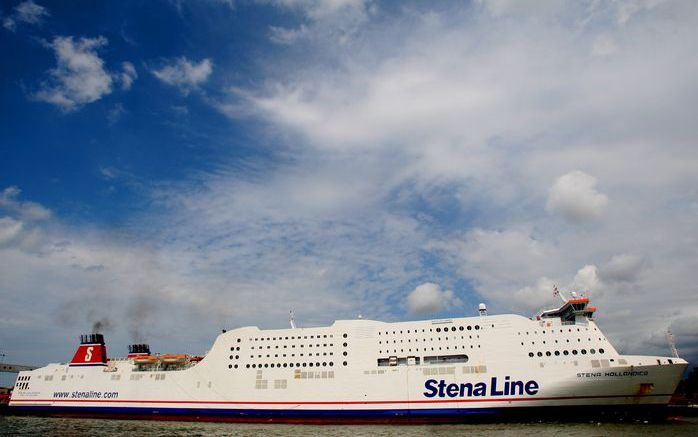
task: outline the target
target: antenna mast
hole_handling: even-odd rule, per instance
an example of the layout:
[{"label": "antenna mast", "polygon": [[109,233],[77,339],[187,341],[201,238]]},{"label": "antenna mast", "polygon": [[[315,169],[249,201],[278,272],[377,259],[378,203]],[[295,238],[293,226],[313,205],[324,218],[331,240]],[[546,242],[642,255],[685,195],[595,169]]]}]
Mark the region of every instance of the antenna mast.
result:
[{"label": "antenna mast", "polygon": [[292,329],[296,329],[295,321],[294,316],[294,312],[292,309],[290,312],[290,324]]},{"label": "antenna mast", "polygon": [[675,339],[670,329],[668,329],[666,335],[667,340],[669,344],[671,352],[674,358],[679,358],[679,356],[675,343]]},{"label": "antenna mast", "polygon": [[558,288],[555,284],[554,286],[553,284],[554,296],[558,296],[565,304],[567,301],[567,299]]}]

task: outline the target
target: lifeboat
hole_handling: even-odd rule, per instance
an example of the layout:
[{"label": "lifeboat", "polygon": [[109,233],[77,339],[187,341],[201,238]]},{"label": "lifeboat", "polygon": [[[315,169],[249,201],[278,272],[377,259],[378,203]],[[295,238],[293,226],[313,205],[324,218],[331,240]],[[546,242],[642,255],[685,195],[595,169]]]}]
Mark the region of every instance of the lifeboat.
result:
[{"label": "lifeboat", "polygon": [[187,356],[188,355],[176,355],[166,354],[168,355],[163,355],[160,357],[164,363],[169,364],[182,364],[188,361]]},{"label": "lifeboat", "polygon": [[137,364],[143,365],[154,364],[158,361],[159,357],[151,355],[142,355],[133,358],[134,363]]}]

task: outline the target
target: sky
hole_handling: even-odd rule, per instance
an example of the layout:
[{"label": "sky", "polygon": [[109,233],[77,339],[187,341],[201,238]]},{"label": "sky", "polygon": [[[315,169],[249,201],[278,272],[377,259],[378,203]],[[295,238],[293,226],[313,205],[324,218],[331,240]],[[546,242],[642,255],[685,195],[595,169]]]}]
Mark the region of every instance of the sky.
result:
[{"label": "sky", "polygon": [[288,328],[291,309],[299,326],[320,326],[358,317],[388,321],[473,316],[482,301],[492,314],[513,313],[529,316],[558,304],[552,287],[587,294],[598,309],[597,322],[621,353],[670,355],[665,333],[671,329],[681,356],[698,360],[698,170],[698,9],[691,0],[380,2],[368,0],[236,0],[95,2],[91,1],[6,0],[0,4],[0,351],[8,362],[38,365],[70,359],[79,336],[98,327],[106,336],[110,355],[123,356],[129,343],[148,342],[154,351],[204,353],[220,330],[252,325],[262,328]]}]

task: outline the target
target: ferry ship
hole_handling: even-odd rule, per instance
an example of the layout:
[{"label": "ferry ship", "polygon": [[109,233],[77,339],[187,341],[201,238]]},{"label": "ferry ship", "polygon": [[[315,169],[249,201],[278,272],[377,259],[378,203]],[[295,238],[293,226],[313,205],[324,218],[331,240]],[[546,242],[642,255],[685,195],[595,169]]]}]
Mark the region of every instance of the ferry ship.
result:
[{"label": "ferry ship", "polygon": [[538,418],[561,420],[589,420],[591,416],[613,417],[617,414],[662,414],[688,363],[677,357],[620,355],[592,319],[596,308],[589,305],[589,298],[574,294],[556,309],[545,311],[531,318],[515,315],[488,315],[484,303],[474,317],[390,323],[364,319],[336,321],[329,327],[298,328],[292,321],[289,329],[260,330],[256,327],[244,327],[221,333],[205,356],[152,354],[147,344],[130,345],[126,358],[108,358],[103,334],[84,335],[71,361],[19,373],[10,401],[10,412],[62,416],[105,416],[114,418],[250,422],[323,423],[459,423],[475,421],[527,420]]}]

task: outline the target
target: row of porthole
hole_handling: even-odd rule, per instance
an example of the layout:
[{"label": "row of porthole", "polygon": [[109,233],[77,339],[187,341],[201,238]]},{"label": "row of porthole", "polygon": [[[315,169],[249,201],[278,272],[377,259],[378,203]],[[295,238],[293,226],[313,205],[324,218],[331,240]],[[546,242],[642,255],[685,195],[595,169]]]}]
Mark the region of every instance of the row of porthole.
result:
[{"label": "row of porthole", "polygon": [[[423,351],[436,351],[433,347],[431,348],[424,348]],[[390,353],[390,349],[386,349],[385,353]],[[474,349],[474,345],[470,345],[470,349]],[[398,349],[393,349],[393,352],[396,353]],[[478,344],[477,347],[481,349],[481,345]],[[463,349],[467,349],[467,347],[463,345]],[[440,346],[438,349],[440,352],[442,349]],[[400,349],[400,352],[404,352],[404,349]],[[408,352],[412,352],[412,349],[408,349]],[[419,352],[419,349],[415,349],[415,352]],[[383,353],[383,351],[379,349],[379,353]],[[449,347],[446,347],[446,350],[449,350]],[[457,346],[455,346],[454,349],[457,349]]]},{"label": "row of porthole", "polygon": [[[269,337],[249,338],[249,341],[268,341],[285,340],[308,339],[308,338],[312,339],[317,338],[317,339],[324,338],[328,338],[328,335],[321,335],[299,336],[295,336],[287,337],[289,336],[281,337]],[[343,338],[347,338],[347,333],[343,334]],[[333,338],[333,334],[329,334],[329,338]],[[237,342],[240,342],[240,339],[237,339]]]},{"label": "row of porthole", "polygon": [[[471,329],[479,330],[481,329],[480,325],[474,325],[474,327],[470,325],[466,327],[462,326],[456,327],[450,327],[450,331],[454,332],[457,330],[461,331],[468,330],[473,330]],[[449,327],[442,328],[438,327],[435,330],[437,332],[449,332]],[[380,332],[379,330],[378,335],[390,335],[391,331]],[[402,330],[398,331],[392,331],[392,334],[403,334]],[[434,332],[435,329],[430,327],[429,332]],[[411,330],[406,330],[406,334],[411,334]],[[420,331],[423,333],[427,332],[425,328]],[[413,333],[419,333],[419,330],[415,329]],[[490,325],[493,327],[495,325]]]},{"label": "row of porthole", "polygon": [[[324,352],[323,351],[322,356],[328,356],[333,356],[333,352]],[[318,351],[314,356],[312,352],[307,354],[308,357],[317,356],[321,356],[321,355]],[[274,358],[278,358],[280,354],[274,354]],[[302,357],[305,355],[301,352],[298,356]],[[271,354],[267,354],[266,356],[267,358],[271,358]],[[251,360],[252,359],[256,358],[255,357],[254,355],[250,355]],[[256,357],[261,358],[264,356],[260,354]],[[295,354],[290,354],[291,357],[295,357],[297,355]],[[283,357],[287,357],[287,354],[282,354]],[[347,354],[345,351],[344,353],[345,357]],[[234,359],[232,357],[232,355],[230,359]]]},{"label": "row of porthole", "polygon": [[[551,334],[555,332],[555,329],[552,329],[549,331]],[[533,335],[538,334],[538,330],[534,331],[533,330]],[[547,330],[542,330],[541,332],[542,334],[546,334]],[[529,331],[525,331],[524,335],[530,335]],[[576,328],[577,332],[581,332],[581,328]],[[572,332],[572,328],[568,328],[568,332]],[[559,329],[560,333],[564,332],[564,329]],[[594,332],[595,331],[599,330],[597,328],[593,328]],[[518,335],[522,335],[522,332],[518,332]],[[585,328],[586,331],[590,330],[588,329],[590,328]]]},{"label": "row of porthole", "polygon": [[257,338],[249,338],[249,341],[276,341],[291,340],[312,339],[328,338],[333,338],[332,334],[328,335],[320,335],[314,336],[316,335],[305,336],[277,337],[271,337],[263,338],[265,337]]},{"label": "row of porthole", "polygon": [[[570,343],[570,339],[566,339],[566,342],[569,343]],[[541,342],[544,344],[546,344],[546,341],[544,340]],[[534,345],[535,345],[535,341],[532,341],[531,344]],[[558,343],[558,341],[559,340],[555,339],[555,343]],[[582,340],[578,338],[578,342],[581,342]],[[524,342],[521,342],[522,347],[524,344]],[[588,340],[588,341],[592,341],[589,337]],[[599,338],[599,341],[601,341],[601,338]]]},{"label": "row of porthole", "polygon": [[[437,341],[442,341],[441,337],[437,337]],[[449,339],[448,337],[444,337],[444,341],[448,341]],[[385,342],[386,344],[390,344],[390,340],[386,340]],[[421,342],[426,342],[427,340],[428,339],[424,338]],[[473,339],[473,335],[469,335],[469,339]],[[465,340],[465,336],[461,336],[461,340]],[[411,343],[411,339],[407,339],[407,343]],[[419,339],[415,339],[415,343],[419,343]],[[435,340],[432,338],[428,340],[432,342]],[[393,344],[397,343],[397,340],[393,340]],[[455,337],[453,337],[453,340],[459,340]],[[401,338],[400,343],[404,343],[404,342]],[[480,338],[479,335],[476,335],[476,338]],[[379,341],[379,345],[380,344],[384,343],[381,341]]]},{"label": "row of porthole", "polygon": [[[333,362],[318,362],[314,363],[310,362],[311,363],[281,363],[273,364],[275,363],[257,364],[246,364],[246,368],[275,368],[300,367],[327,367],[327,366],[331,367],[335,366]],[[236,369],[239,367],[237,363],[234,365],[228,365],[229,369],[235,368]],[[347,366],[348,362],[344,361],[342,366]]]},{"label": "row of porthole", "polygon": [[[307,344],[308,348],[312,348],[314,344]],[[300,349],[301,348],[305,347],[304,343],[299,345]],[[298,345],[293,344],[289,347],[294,348]],[[258,349],[264,349],[264,347],[259,345]],[[323,344],[322,347],[328,347],[328,344]],[[275,345],[275,349],[279,349],[279,345]],[[288,346],[286,345],[282,345],[283,347],[281,348],[288,348]],[[321,345],[316,343],[316,347],[321,347]],[[329,343],[329,347],[333,347],[334,345]],[[271,350],[271,346],[267,346],[266,348]],[[249,349],[255,349],[254,345]]]},{"label": "row of porthole", "polygon": [[[587,354],[587,349],[581,349],[580,351],[574,350],[571,351],[572,355],[576,355],[580,352],[583,356]],[[555,352],[547,351],[545,352],[545,356],[553,356],[551,355],[560,356],[561,352],[556,350]],[[537,352],[535,355],[533,352],[529,352],[529,357],[533,357],[537,355],[539,357],[543,356],[543,352]],[[563,350],[561,354],[566,356],[570,354],[570,352],[566,350]],[[603,348],[598,350],[598,354],[604,354],[605,352]],[[589,351],[590,354],[595,354],[596,350],[591,348]]]}]

